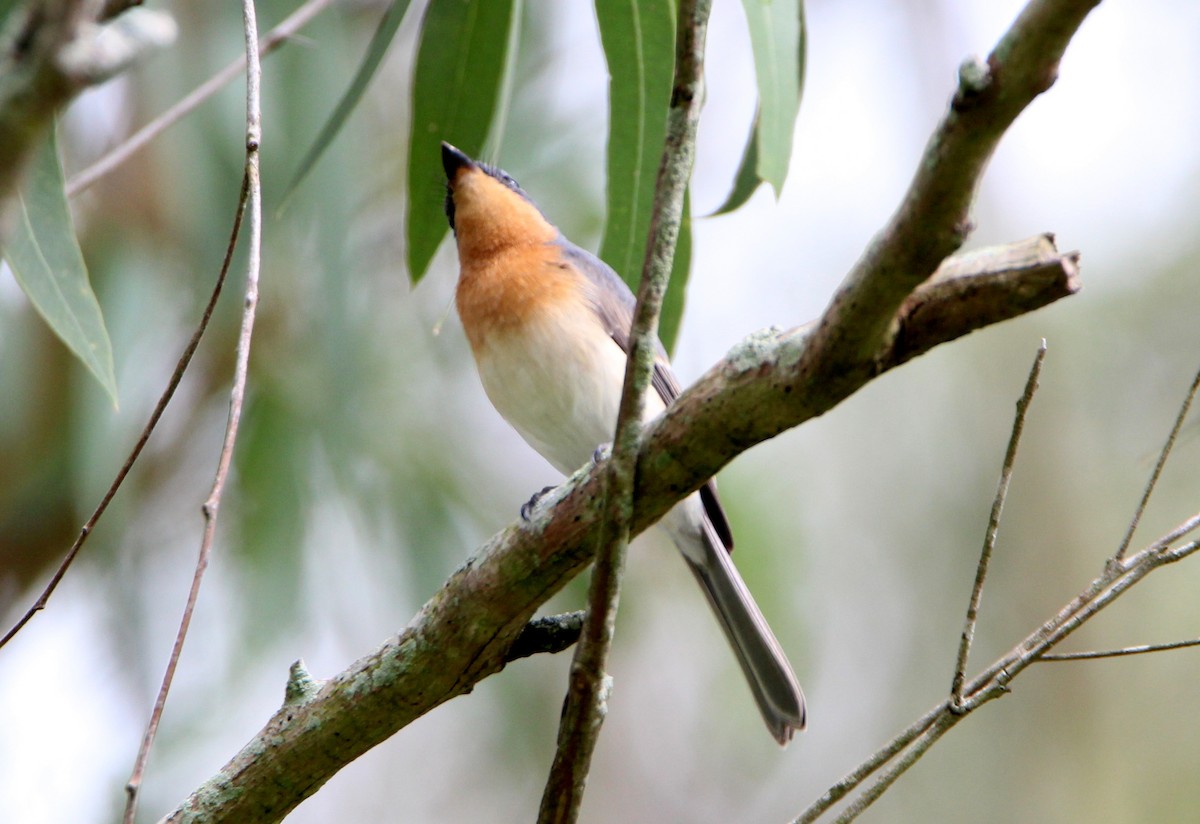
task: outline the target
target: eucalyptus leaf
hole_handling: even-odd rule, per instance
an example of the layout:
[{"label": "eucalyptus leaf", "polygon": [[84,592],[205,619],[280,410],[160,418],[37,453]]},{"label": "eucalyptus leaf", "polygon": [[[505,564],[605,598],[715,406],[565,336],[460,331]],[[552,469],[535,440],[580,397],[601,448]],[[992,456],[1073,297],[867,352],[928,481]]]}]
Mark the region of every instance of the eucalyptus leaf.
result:
[{"label": "eucalyptus leaf", "polygon": [[8,237],[2,251],[19,285],[53,331],[91,372],[116,406],[118,397],[111,345],[99,304],[92,289],[69,211],[55,133],[53,126],[36,153],[28,170],[22,191],[17,195]]},{"label": "eucalyptus leaf", "polygon": [[802,0],[743,0],[754,54],[760,113],[757,125],[758,149],[757,169],[760,178],[772,185],[778,195],[786,178],[790,157],[795,122],[799,107],[803,74],[805,44]]},{"label": "eucalyptus leaf", "polygon": [[762,182],[769,182],[779,197],[789,167],[795,123],[803,90],[806,60],[806,28],[804,18],[803,0],[743,0],[754,54],[759,101],[750,134],[731,190],[726,200],[713,214],[717,215],[734,211],[746,202]]},{"label": "eucalyptus leaf", "polygon": [[410,278],[415,284],[423,277],[433,256],[449,228],[442,210],[445,194],[445,180],[440,161],[440,141],[445,140],[477,158],[486,139],[504,85],[503,76],[509,64],[506,57],[512,38],[508,35],[514,23],[514,0],[431,0],[423,18],[413,83],[413,107],[408,157],[407,259]]},{"label": "eucalyptus leaf", "polygon": [[609,98],[609,134],[607,156],[606,224],[599,255],[636,290],[641,276],[658,171],[663,150],[674,68],[674,12],[671,0],[598,0],[595,7],[610,77]]},{"label": "eucalyptus leaf", "polygon": [[393,0],[380,22],[369,44],[365,55],[351,83],[301,161],[293,178],[286,188],[282,199],[284,203],[306,177],[336,137],[361,99],[382,61],[410,5],[410,0]]},{"label": "eucalyptus leaf", "polygon": [[763,181],[758,172],[758,133],[760,113],[757,109],[752,126],[735,178],[733,186],[725,202],[712,213],[713,216],[725,214],[736,210],[747,202]]}]

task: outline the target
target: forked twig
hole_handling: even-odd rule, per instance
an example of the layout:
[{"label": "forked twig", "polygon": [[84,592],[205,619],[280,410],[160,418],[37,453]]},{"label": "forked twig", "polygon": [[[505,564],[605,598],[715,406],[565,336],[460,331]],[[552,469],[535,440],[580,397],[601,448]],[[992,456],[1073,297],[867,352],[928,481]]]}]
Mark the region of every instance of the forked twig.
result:
[{"label": "forked twig", "polygon": [[1064,661],[1087,660],[1110,658],[1164,651],[1200,646],[1200,639],[1191,639],[1183,641],[1157,644],[1140,645],[1108,650],[1045,654],[1040,657],[1039,661]]},{"label": "forked twig", "polygon": [[[1002,505],[1015,448],[1045,351],[1043,342],[1019,406],[1002,476],[968,612],[950,697],[926,713],[822,795],[796,819],[799,824],[811,824],[862,785],[872,775],[887,766],[876,782],[851,801],[835,821],[850,822],[865,810],[942,735],[976,709],[1008,692],[1008,684],[1027,667],[1039,661],[1066,661],[1113,657],[1200,646],[1200,640],[1138,646],[1106,651],[1054,654],[1047,652],[1155,570],[1200,552],[1200,538],[1179,545],[1175,544],[1200,528],[1200,513],[1194,514],[1132,556],[1108,559],[1102,574],[1052,617],[968,683],[962,675],[974,628],[988,558],[994,545],[996,520]],[[1168,441],[1173,441],[1200,385],[1199,376],[1184,402]],[[1162,467],[1160,463],[1138,508],[1143,510]]]},{"label": "forked twig", "polygon": [[1200,386],[1200,370],[1198,370],[1177,416],[1172,429],[1165,442],[1138,506],[1131,520],[1126,533],[1113,559],[1117,563],[1124,558],[1134,534],[1180,431]]},{"label": "forked twig", "polygon": [[247,281],[226,430],[210,495],[203,505],[205,525],[195,572],[181,621],[164,676],[131,776],[126,786],[127,800],[124,818],[125,824],[133,824],[136,814],[137,799],[145,768],[188,631],[202,580],[210,558],[220,504],[229,470],[241,418],[258,297],[258,285],[261,260],[262,211],[259,160],[262,133],[260,88],[261,78],[256,17],[254,0],[242,0],[246,53],[246,123],[244,184],[238,210],[249,212]]},{"label": "forked twig", "polygon": [[982,702],[978,697],[968,706],[964,704],[963,694],[967,661],[977,622],[982,593],[998,532],[999,524],[1027,414],[1036,390],[1047,350],[1044,338],[1038,349],[1023,391],[1017,402],[1013,425],[991,510],[958,650],[956,665],[948,701],[932,709],[885,745],[854,771],[834,785],[796,819],[797,824],[811,824],[880,769],[888,767],[871,786],[851,802],[835,821],[840,824],[854,820],[876,800],[963,716]]},{"label": "forked twig", "polygon": [[983,546],[961,636],[951,688],[952,706],[961,707],[966,668],[977,622],[983,589],[997,537],[999,525],[1010,482],[1019,443],[1028,410],[1038,386],[1038,381],[1047,350],[1046,341],[1043,339],[1035,357],[1022,395],[1017,402],[1012,430],[1003,462],[1000,479],[990,513]]}]

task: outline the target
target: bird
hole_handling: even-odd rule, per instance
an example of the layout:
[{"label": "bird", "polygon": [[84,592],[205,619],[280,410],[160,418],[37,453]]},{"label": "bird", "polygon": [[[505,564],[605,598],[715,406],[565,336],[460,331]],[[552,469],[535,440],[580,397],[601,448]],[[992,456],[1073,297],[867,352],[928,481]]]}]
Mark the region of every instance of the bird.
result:
[{"label": "bird", "polygon": [[[460,268],[455,294],[456,307],[486,395],[503,418],[556,469],[567,476],[588,462],[614,435],[623,384],[635,299],[623,280],[602,260],[565,238],[510,175],[442,141],[441,154],[447,182],[446,215],[455,238]],[[660,521],[699,583],[732,648],[767,727],[781,747],[806,725],[806,701],[787,657],[731,560],[732,532],[717,495],[712,479],[672,508]],[[659,341],[645,404],[646,422],[656,416],[675,400],[682,390]]]}]

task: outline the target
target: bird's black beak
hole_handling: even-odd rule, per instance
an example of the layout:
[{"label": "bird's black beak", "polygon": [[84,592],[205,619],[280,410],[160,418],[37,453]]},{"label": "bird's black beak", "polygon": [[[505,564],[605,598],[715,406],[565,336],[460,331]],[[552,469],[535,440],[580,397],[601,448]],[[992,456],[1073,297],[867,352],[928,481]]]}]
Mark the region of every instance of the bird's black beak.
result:
[{"label": "bird's black beak", "polygon": [[452,145],[443,141],[441,145],[443,165],[448,181],[454,181],[457,172],[461,169],[471,169],[476,167],[475,162],[464,153]]}]

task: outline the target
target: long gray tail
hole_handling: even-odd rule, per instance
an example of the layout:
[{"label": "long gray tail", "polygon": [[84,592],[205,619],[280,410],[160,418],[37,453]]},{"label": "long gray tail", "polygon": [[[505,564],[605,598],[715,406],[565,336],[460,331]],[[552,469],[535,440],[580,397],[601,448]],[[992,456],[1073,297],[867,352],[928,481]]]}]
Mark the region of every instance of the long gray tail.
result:
[{"label": "long gray tail", "polygon": [[712,525],[705,519],[703,532],[705,548],[703,563],[698,563],[688,552],[682,555],[701,585],[736,655],[768,729],[781,746],[786,746],[796,730],[803,730],[806,723],[805,699],[791,667],[781,647],[736,569],[729,554],[715,534]]}]

